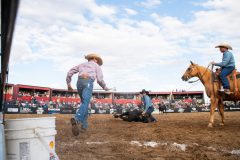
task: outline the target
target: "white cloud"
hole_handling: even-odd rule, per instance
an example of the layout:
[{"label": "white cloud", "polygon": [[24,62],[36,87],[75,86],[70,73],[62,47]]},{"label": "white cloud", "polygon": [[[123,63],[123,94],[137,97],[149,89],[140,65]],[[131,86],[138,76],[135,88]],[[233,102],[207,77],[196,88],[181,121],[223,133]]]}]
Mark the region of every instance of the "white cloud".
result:
[{"label": "white cloud", "polygon": [[237,27],[240,23],[240,18],[238,18],[240,13],[240,11],[237,6],[239,6],[240,2],[237,0],[230,0],[232,1],[224,0],[210,0],[202,4],[202,6],[206,7],[208,10],[195,13],[195,21],[193,21],[193,25],[200,27],[196,29],[203,30],[207,32],[212,32],[217,34],[221,34],[230,36],[234,36],[235,33],[233,31],[238,28]]},{"label": "white cloud", "polygon": [[140,5],[146,7],[146,8],[150,8],[155,7],[161,4],[161,0],[146,0],[144,1],[139,3]]},{"label": "white cloud", "polygon": [[[91,0],[71,1],[71,3],[59,0],[42,2],[38,1],[23,0],[21,3],[18,22],[16,27],[10,64],[14,65],[18,63],[33,61],[49,60],[57,67],[47,72],[54,72],[55,69],[65,75],[71,67],[85,61],[83,55],[91,52],[95,52],[102,55],[104,62],[103,69],[106,82],[120,90],[136,91],[145,88],[153,90],[166,90],[170,88],[174,89],[179,87],[183,89],[188,85],[180,80],[181,75],[187,67],[190,59],[201,65],[207,65],[209,61],[221,58],[214,47],[216,43],[223,41],[228,41],[234,47],[234,52],[239,53],[240,35],[237,31],[240,23],[239,12],[236,6],[239,2],[237,1],[221,1],[223,5],[217,1],[208,1],[201,5],[209,9],[200,11],[194,13],[194,19],[187,22],[183,22],[176,17],[162,16],[156,13],[151,14],[152,19],[147,20],[143,20],[127,18],[116,18],[119,14],[117,6],[98,5],[95,1]],[[144,1],[144,5],[150,7],[160,5],[161,1]],[[129,8],[125,8],[126,12],[131,15],[138,14],[137,12]],[[235,60],[240,58],[236,53]],[[52,85],[47,83],[47,87]],[[60,83],[55,86],[60,86]]]},{"label": "white cloud", "polygon": [[138,13],[138,12],[134,10],[129,8],[125,8],[125,12],[126,11],[128,15],[137,15]]}]

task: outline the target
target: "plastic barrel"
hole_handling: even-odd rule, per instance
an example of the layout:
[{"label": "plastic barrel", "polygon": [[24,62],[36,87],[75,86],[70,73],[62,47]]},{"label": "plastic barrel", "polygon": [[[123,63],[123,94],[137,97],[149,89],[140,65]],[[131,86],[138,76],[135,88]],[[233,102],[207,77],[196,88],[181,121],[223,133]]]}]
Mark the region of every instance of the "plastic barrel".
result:
[{"label": "plastic barrel", "polygon": [[7,119],[5,122],[5,130],[6,150],[6,154],[7,160],[59,160],[55,152],[55,137],[56,133],[55,126],[55,117],[42,117],[40,118],[33,118],[11,119]]}]

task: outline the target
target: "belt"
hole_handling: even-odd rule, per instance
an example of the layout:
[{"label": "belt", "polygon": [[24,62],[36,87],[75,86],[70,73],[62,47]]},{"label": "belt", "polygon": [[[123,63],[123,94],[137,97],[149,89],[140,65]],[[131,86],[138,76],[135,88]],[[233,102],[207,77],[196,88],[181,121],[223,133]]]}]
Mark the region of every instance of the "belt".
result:
[{"label": "belt", "polygon": [[85,77],[81,76],[78,78],[83,79],[90,79],[90,77]]},{"label": "belt", "polygon": [[79,78],[84,79],[90,79],[90,76],[87,74],[82,74],[82,76],[81,74]]}]

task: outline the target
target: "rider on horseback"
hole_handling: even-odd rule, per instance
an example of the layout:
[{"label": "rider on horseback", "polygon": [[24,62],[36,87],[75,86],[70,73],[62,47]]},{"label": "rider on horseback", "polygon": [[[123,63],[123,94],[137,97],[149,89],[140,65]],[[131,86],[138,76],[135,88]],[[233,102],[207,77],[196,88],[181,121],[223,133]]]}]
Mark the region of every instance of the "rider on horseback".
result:
[{"label": "rider on horseback", "polygon": [[222,92],[223,90],[226,94],[230,94],[230,86],[227,77],[235,68],[235,62],[233,54],[228,50],[232,50],[232,48],[229,44],[225,43],[222,43],[218,45],[214,48],[219,48],[221,53],[223,53],[222,62],[217,63],[213,61],[209,63],[216,66],[220,66],[221,68],[220,78],[223,86],[223,89],[219,90]]}]

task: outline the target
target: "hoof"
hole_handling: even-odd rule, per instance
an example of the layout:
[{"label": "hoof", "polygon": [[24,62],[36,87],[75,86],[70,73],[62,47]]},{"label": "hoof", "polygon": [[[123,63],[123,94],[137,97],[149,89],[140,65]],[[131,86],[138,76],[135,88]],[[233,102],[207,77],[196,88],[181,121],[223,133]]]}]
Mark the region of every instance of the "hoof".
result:
[{"label": "hoof", "polygon": [[220,126],[224,126],[224,123],[220,123]]},{"label": "hoof", "polygon": [[208,127],[212,128],[214,126],[212,125],[214,124],[210,123],[209,122]]}]

